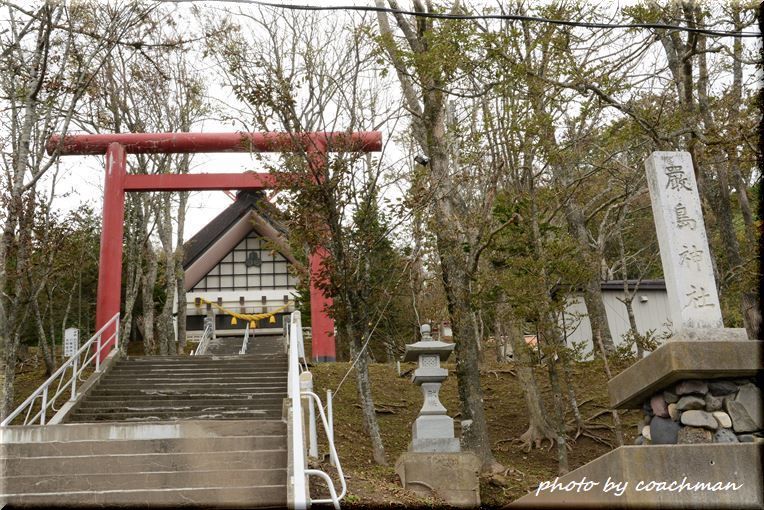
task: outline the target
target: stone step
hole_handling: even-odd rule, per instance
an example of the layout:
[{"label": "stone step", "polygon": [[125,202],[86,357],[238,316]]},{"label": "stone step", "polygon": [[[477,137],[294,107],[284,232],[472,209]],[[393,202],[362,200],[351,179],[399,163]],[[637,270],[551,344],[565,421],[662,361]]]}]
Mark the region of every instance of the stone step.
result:
[{"label": "stone step", "polygon": [[160,421],[194,419],[210,419],[214,420],[231,419],[239,420],[246,419],[255,420],[259,419],[270,420],[279,419],[282,415],[282,410],[280,406],[278,409],[229,410],[197,411],[186,412],[182,411],[163,410],[140,412],[136,411],[111,413],[107,412],[76,412],[69,418],[71,422],[80,423],[107,421],[124,421],[128,422],[143,421]]},{"label": "stone step", "polygon": [[288,376],[282,371],[273,370],[263,371],[254,371],[238,373],[233,373],[223,370],[212,371],[207,373],[197,373],[193,372],[181,374],[173,372],[169,371],[159,371],[130,374],[110,373],[103,377],[102,382],[114,382],[127,380],[140,381],[162,381],[183,382],[187,380],[197,383],[207,381],[215,382],[222,379],[234,382],[239,381],[259,380],[266,378],[284,378]]},{"label": "stone step", "polygon": [[96,487],[100,491],[111,491],[138,488],[146,490],[167,489],[175,489],[180,487],[209,488],[232,486],[245,487],[280,486],[286,487],[287,477],[287,469],[244,469],[238,470],[192,471],[172,471],[140,473],[94,474],[86,475],[76,474],[48,475],[44,477],[34,476],[14,476],[5,478],[7,490],[16,494],[88,491]]},{"label": "stone step", "polygon": [[258,410],[271,411],[281,410],[283,406],[282,401],[275,402],[263,401],[250,401],[242,404],[220,403],[208,405],[194,402],[189,404],[169,404],[165,402],[155,402],[147,401],[143,403],[133,403],[129,404],[121,403],[114,405],[95,405],[83,406],[78,409],[78,414],[121,414],[140,413],[144,414],[181,412],[186,413],[223,413],[241,411],[254,411]]},{"label": "stone step", "polygon": [[[287,368],[288,364],[285,359],[264,359],[259,357],[252,360],[224,361],[213,361],[203,360],[191,362],[172,361],[154,362],[120,362],[115,365],[115,368],[123,369],[127,368],[136,369],[161,368],[192,369],[196,369],[201,367],[214,369],[221,368],[233,369],[237,368],[241,369],[265,366],[278,366]],[[246,358],[244,355],[239,358]]]},{"label": "stone step", "polygon": [[256,365],[264,363],[288,363],[288,358],[282,354],[242,355],[236,355],[227,356],[217,356],[213,358],[209,358],[204,356],[190,356],[184,359],[170,360],[159,358],[144,359],[132,358],[128,358],[118,361],[116,366],[133,365],[173,365],[180,366],[201,364],[199,365],[238,366]]},{"label": "stone step", "polygon": [[204,366],[200,365],[194,366],[174,366],[170,365],[164,366],[152,366],[148,367],[132,366],[115,367],[108,373],[129,375],[136,374],[142,374],[165,373],[176,374],[180,376],[209,373],[214,374],[223,372],[234,374],[250,374],[264,372],[274,372],[287,373],[288,369],[288,365],[272,364],[260,364],[262,365],[231,366]]},{"label": "stone step", "polygon": [[157,370],[143,371],[115,371],[109,373],[101,379],[105,381],[112,380],[151,379],[172,379],[179,382],[210,379],[214,380],[224,378],[231,378],[242,379],[268,377],[284,377],[287,371],[272,367],[261,370],[232,371],[220,370],[188,371]]},{"label": "stone step", "polygon": [[175,439],[179,438],[203,440],[209,438],[220,438],[268,435],[286,435],[288,429],[284,420],[280,419],[255,421],[251,420],[228,420],[224,421],[190,420],[179,422],[153,422],[149,424],[135,423],[112,423],[89,424],[85,423],[18,427],[0,428],[0,445],[5,446],[16,444],[56,442],[131,440]]},{"label": "stone step", "polygon": [[243,394],[254,395],[260,393],[287,392],[286,382],[257,382],[244,384],[213,383],[199,384],[175,384],[171,383],[157,384],[106,384],[98,388],[96,395],[114,393],[141,395],[162,394],[170,394],[181,391],[188,393],[215,393],[225,395]]},{"label": "stone step", "polygon": [[179,438],[169,438],[142,440],[94,440],[64,441],[33,443],[14,443],[4,445],[4,454],[5,458],[16,457],[39,457],[126,454],[133,454],[158,452],[169,453],[183,452],[192,453],[233,451],[276,450],[285,449],[287,439],[285,434],[227,437]]},{"label": "stone step", "polygon": [[143,379],[171,379],[177,382],[205,380],[216,380],[226,378],[244,379],[245,380],[255,378],[272,377],[283,378],[287,372],[269,368],[268,370],[260,371],[253,371],[231,372],[221,371],[187,372],[155,371],[118,372],[110,373],[103,377],[102,381],[113,381]]},{"label": "stone step", "polygon": [[285,508],[287,501],[287,486],[243,487],[222,486],[213,488],[182,488],[147,490],[142,489],[103,491],[87,491],[57,492],[17,495],[7,494],[7,503],[11,508],[34,507],[40,508],[59,507],[142,507],[146,508],[157,507],[170,507],[237,508]]},{"label": "stone step", "polygon": [[118,362],[118,364],[137,363],[144,363],[148,364],[153,363],[188,363],[190,364],[202,362],[219,363],[242,363],[242,364],[260,361],[280,360],[286,360],[288,356],[284,353],[279,354],[261,355],[235,355],[225,356],[211,355],[189,356],[137,356],[124,358]]},{"label": "stone step", "polygon": [[255,367],[270,366],[275,366],[287,368],[288,364],[286,360],[276,359],[258,359],[249,361],[236,363],[224,361],[200,361],[195,363],[175,362],[161,362],[146,363],[130,362],[131,363],[118,362],[114,369],[126,370],[125,369],[143,370],[154,367],[169,367],[179,369],[194,370],[201,367],[214,369],[224,367],[228,369],[247,369]]},{"label": "stone step", "polygon": [[173,415],[182,418],[197,417],[207,419],[213,419],[217,417],[225,418],[226,416],[235,415],[244,418],[251,416],[258,417],[264,415],[279,416],[283,411],[281,405],[266,405],[230,406],[149,406],[131,406],[92,408],[80,409],[75,415],[80,417],[93,416],[99,416],[98,421],[111,421],[117,419],[129,419],[134,417],[165,416]]},{"label": "stone step", "polygon": [[243,387],[220,388],[194,387],[184,388],[180,387],[176,388],[145,388],[141,387],[131,388],[96,388],[88,395],[88,399],[92,397],[104,397],[121,395],[126,396],[145,396],[149,397],[154,396],[197,396],[204,395],[212,397],[226,397],[234,395],[253,395],[271,393],[286,394],[286,384],[263,383],[254,385],[250,384]]},{"label": "stone step", "polygon": [[153,376],[156,374],[180,378],[185,377],[193,377],[198,374],[205,375],[232,374],[238,376],[254,375],[262,373],[276,373],[285,374],[289,371],[287,366],[271,365],[261,365],[259,366],[235,367],[228,367],[224,366],[216,367],[209,367],[199,366],[186,368],[179,366],[147,367],[149,368],[133,367],[115,368],[109,371],[107,375],[113,374],[127,376]]},{"label": "stone step", "polygon": [[133,397],[129,396],[121,397],[117,399],[113,398],[104,399],[103,397],[89,398],[81,404],[80,409],[85,408],[95,408],[100,407],[158,405],[177,406],[192,405],[205,406],[231,405],[236,406],[258,404],[274,404],[281,405],[286,395],[274,394],[254,394],[247,398],[226,399],[224,402],[220,399],[199,398],[189,397],[181,399],[174,397]]},{"label": "stone step", "polygon": [[271,383],[271,385],[286,384],[287,375],[280,376],[257,376],[241,380],[227,380],[221,377],[220,380],[200,381],[168,380],[170,381],[155,380],[137,381],[119,380],[111,381],[105,380],[98,386],[105,387],[115,388],[122,387],[141,387],[145,388],[164,387],[170,388],[183,387],[195,388],[204,387],[224,387],[251,386],[266,383]]},{"label": "stone step", "polygon": [[142,384],[151,385],[161,385],[165,384],[169,385],[180,386],[184,385],[197,387],[207,385],[217,385],[226,384],[230,386],[243,385],[249,385],[263,383],[267,383],[286,384],[287,375],[252,375],[244,377],[230,377],[226,378],[224,374],[219,377],[198,380],[192,377],[186,378],[149,377],[133,378],[132,381],[128,378],[110,379],[105,377],[101,384],[112,385],[110,386],[129,385],[138,386]]},{"label": "stone step", "polygon": [[74,473],[84,476],[92,474],[143,473],[173,471],[202,471],[252,469],[284,469],[287,461],[287,449],[272,450],[209,452],[202,455],[195,452],[172,453],[122,454],[34,457],[30,458],[9,458],[5,460],[6,474],[12,476],[50,475],[57,476],[63,473]]}]

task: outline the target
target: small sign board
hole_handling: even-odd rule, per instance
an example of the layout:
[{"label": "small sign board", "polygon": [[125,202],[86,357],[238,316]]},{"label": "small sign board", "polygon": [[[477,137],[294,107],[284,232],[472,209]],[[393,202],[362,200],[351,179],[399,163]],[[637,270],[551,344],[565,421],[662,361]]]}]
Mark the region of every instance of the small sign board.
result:
[{"label": "small sign board", "polygon": [[68,358],[75,354],[79,348],[79,330],[76,328],[68,328],[65,330],[64,343],[64,357]]}]

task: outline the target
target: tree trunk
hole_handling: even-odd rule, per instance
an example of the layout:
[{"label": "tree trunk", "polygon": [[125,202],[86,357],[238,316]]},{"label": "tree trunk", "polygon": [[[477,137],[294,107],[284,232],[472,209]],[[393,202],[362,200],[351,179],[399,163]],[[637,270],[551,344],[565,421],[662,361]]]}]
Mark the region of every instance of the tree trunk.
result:
[{"label": "tree trunk", "polygon": [[545,355],[549,380],[553,399],[555,414],[555,428],[557,445],[558,465],[558,474],[563,475],[569,472],[569,465],[567,453],[567,436],[565,424],[565,410],[557,366],[558,359],[557,348],[554,342],[548,334],[542,333],[546,329],[542,326],[539,330],[539,334],[537,340],[540,344]]},{"label": "tree trunk", "polygon": [[638,360],[644,358],[644,346],[639,332],[637,326],[633,306],[633,299],[636,294],[629,294],[622,301],[625,305],[632,335],[635,340],[637,355]]},{"label": "tree trunk", "polygon": [[466,270],[466,264],[462,256],[461,244],[452,239],[445,239],[449,228],[439,227],[435,230],[442,271],[442,275],[455,344],[457,382],[460,399],[463,431],[462,442],[465,448],[477,454],[482,461],[484,470],[493,470],[498,464],[492,455],[483,403],[483,397],[480,378],[478,341],[472,318],[469,287],[471,282]]},{"label": "tree trunk", "polygon": [[142,295],[144,336],[144,353],[147,355],[152,355],[157,353],[157,347],[154,332],[154,310],[155,306],[153,293],[157,275],[157,267],[158,263],[156,254],[150,240],[147,240],[145,245],[146,271],[142,277]]},{"label": "tree trunk", "polygon": [[[555,425],[558,460],[558,471],[561,475],[569,472],[569,466],[567,454],[567,440],[565,424],[565,412],[562,393],[557,370],[558,350],[558,339],[554,332],[554,327],[556,320],[552,313],[549,293],[551,288],[547,271],[543,270],[543,282],[542,301],[539,305],[539,312],[536,318],[537,336],[538,345],[542,347],[542,352],[546,363],[550,385],[552,392],[555,414]],[[544,256],[539,223],[539,215],[536,190],[533,182],[530,178],[527,183],[529,196],[530,216],[533,251],[536,257],[540,258]]]},{"label": "tree trunk", "polygon": [[550,442],[550,448],[555,441],[556,435],[552,427],[547,420],[547,413],[544,402],[538,387],[534,372],[534,363],[528,346],[525,342],[522,330],[516,321],[511,321],[507,329],[508,337],[513,349],[514,364],[519,382],[523,390],[528,416],[529,424],[528,428],[520,437],[523,450],[529,452],[533,446],[541,448],[545,439]]},{"label": "tree trunk", "polygon": [[358,396],[362,411],[364,420],[364,427],[371,440],[374,461],[378,464],[383,466],[387,466],[387,461],[381,435],[376,417],[371,389],[371,383],[369,377],[369,358],[367,349],[361,350],[366,336],[362,335],[354,334],[351,327],[347,333],[352,340],[353,350],[352,356],[358,356],[358,360],[355,367],[356,371],[357,386]]},{"label": "tree trunk", "polygon": [[495,335],[495,347],[496,361],[499,363],[506,361],[506,350],[507,340],[501,318],[497,315],[494,323]]},{"label": "tree trunk", "polygon": [[34,311],[37,328],[38,338],[38,347],[45,363],[46,371],[46,376],[50,376],[56,369],[55,354],[54,356],[55,346],[55,342],[52,348],[48,341],[48,336],[45,330],[42,314],[40,313],[38,300],[34,298],[32,305]]},{"label": "tree trunk", "polygon": [[760,296],[756,293],[743,293],[741,305],[746,329],[749,339],[756,340],[764,340],[762,333],[762,316],[760,306]]},{"label": "tree trunk", "polygon": [[[617,410],[613,409],[611,412],[617,442],[619,446],[623,446],[624,442],[623,435],[621,429],[621,422]],[[612,375],[610,370],[608,358],[603,345],[601,338],[598,336],[595,338],[601,353],[606,373],[608,380],[612,379]]]},{"label": "tree trunk", "polygon": [[165,293],[165,299],[160,313],[157,319],[157,331],[159,339],[160,355],[177,355],[177,346],[175,342],[175,330],[172,317],[175,301],[176,277],[177,267],[172,237],[172,205],[169,194],[165,193],[160,200],[160,209],[157,215],[162,248],[165,279],[164,289]]},{"label": "tree trunk", "polygon": [[184,234],[186,211],[188,196],[188,192],[181,192],[179,195],[179,205],[176,219],[177,223],[177,246],[175,252],[176,273],[177,317],[177,339],[180,352],[185,352],[186,344],[187,343],[186,334],[187,300],[185,288],[185,272],[183,267],[184,253],[183,249],[184,241]]},{"label": "tree trunk", "polygon": [[585,427],[583,419],[581,415],[572,381],[570,376],[567,356],[562,356],[560,360],[561,362],[563,381],[565,385],[569,403],[573,412],[578,431],[582,431]]},{"label": "tree trunk", "polygon": [[143,213],[139,200],[128,197],[128,205],[126,219],[127,230],[126,237],[126,267],[125,271],[127,276],[125,284],[124,301],[124,315],[121,319],[121,334],[125,341],[120,341],[120,348],[123,352],[127,352],[128,345],[133,337],[134,308],[140,291],[143,278],[143,254],[141,249],[146,229],[146,217]]},{"label": "tree trunk", "polygon": [[[615,347],[610,330],[601,290],[600,269],[600,259],[590,245],[583,212],[573,198],[569,198],[565,206],[565,214],[569,230],[578,243],[579,248],[588,260],[587,280],[583,288],[583,296],[591,326],[593,336],[597,331],[601,335],[606,352],[613,353]],[[567,169],[561,169],[563,183],[567,181]]]},{"label": "tree trunk", "polygon": [[462,444],[467,449],[474,452],[482,461],[484,471],[492,471],[501,467],[492,454],[484,408],[479,365],[479,340],[471,304],[471,260],[465,253],[464,246],[471,244],[465,233],[459,230],[459,219],[467,208],[456,193],[447,189],[455,185],[449,173],[449,164],[446,148],[443,99],[439,91],[425,94],[425,113],[426,139],[424,144],[430,157],[430,187],[436,191],[432,206],[432,212],[437,251],[440,261],[442,276],[454,338],[457,362],[456,369],[463,424]]},{"label": "tree trunk", "polygon": [[4,419],[9,414],[14,410],[14,394],[15,373],[17,362],[18,348],[20,344],[20,338],[17,333],[10,338],[6,338],[3,365],[3,391],[0,412],[0,418]]},{"label": "tree trunk", "polygon": [[[742,39],[738,37],[734,39],[732,60],[733,80],[731,91],[732,99],[730,118],[732,125],[732,134],[729,146],[726,150],[730,169],[732,176],[732,182],[738,191],[739,202],[746,230],[746,236],[751,246],[756,244],[755,227],[748,197],[747,186],[741,174],[738,148],[739,138],[740,109],[742,105],[743,73],[742,68],[743,50]],[[735,31],[743,31],[743,25],[741,21],[741,3],[735,2],[730,5],[733,25]]]},{"label": "tree trunk", "polygon": [[[473,452],[481,459],[484,470],[498,469],[499,465],[492,456],[484,410],[478,359],[479,353],[477,333],[471,318],[471,269],[473,261],[464,248],[474,244],[462,224],[467,209],[463,198],[454,189],[457,185],[451,172],[445,122],[446,98],[441,81],[444,77],[441,69],[431,69],[419,75],[420,83],[415,84],[394,43],[385,46],[394,63],[406,104],[414,113],[412,131],[418,145],[430,158],[425,179],[433,196],[430,212],[436,238],[436,245],[455,343],[457,381],[463,425],[462,445]],[[425,57],[428,50],[427,33],[431,28],[423,21],[415,32],[403,17],[396,17],[396,21],[404,32],[410,50]],[[387,14],[378,13],[378,25],[383,36],[392,36]],[[382,0],[376,0],[376,6],[383,6]]]}]

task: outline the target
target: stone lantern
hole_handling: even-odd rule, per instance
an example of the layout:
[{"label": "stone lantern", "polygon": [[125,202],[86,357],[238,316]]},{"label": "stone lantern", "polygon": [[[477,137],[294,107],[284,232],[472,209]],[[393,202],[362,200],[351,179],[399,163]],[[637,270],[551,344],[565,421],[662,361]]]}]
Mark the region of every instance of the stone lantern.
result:
[{"label": "stone lantern", "polygon": [[482,463],[474,453],[460,451],[460,442],[454,435],[453,419],[446,414],[446,410],[439,400],[439,390],[449,371],[439,365],[448,358],[456,345],[432,339],[430,325],[424,324],[421,328],[422,340],[406,346],[404,361],[417,362],[418,366],[411,380],[422,388],[424,403],[412,427],[412,440],[407,451],[398,458],[395,469],[404,487],[422,496],[438,496],[451,506],[469,508],[474,508],[480,505],[478,474]]},{"label": "stone lantern", "polygon": [[448,375],[448,370],[440,367],[440,363],[447,360],[455,346],[451,344],[434,340],[431,335],[430,326],[426,324],[421,326],[422,340],[413,344],[407,345],[405,349],[404,362],[418,362],[418,366],[412,377],[412,381],[421,387],[424,402],[417,418],[412,427],[412,441],[409,447],[409,451],[416,452],[460,452],[459,440],[454,437],[454,430],[453,419],[446,414],[446,409],[439,400],[439,391],[442,383]]}]

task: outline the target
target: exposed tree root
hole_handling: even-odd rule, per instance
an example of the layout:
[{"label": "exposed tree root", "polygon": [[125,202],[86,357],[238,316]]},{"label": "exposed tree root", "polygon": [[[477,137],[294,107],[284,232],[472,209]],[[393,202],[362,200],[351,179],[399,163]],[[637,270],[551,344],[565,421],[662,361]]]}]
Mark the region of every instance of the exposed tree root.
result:
[{"label": "exposed tree root", "polygon": [[524,452],[528,453],[534,446],[539,449],[543,449],[543,442],[547,439],[550,443],[548,451],[555,445],[556,435],[552,428],[547,426],[535,426],[531,424],[528,429],[518,438],[521,444],[521,448]]}]

